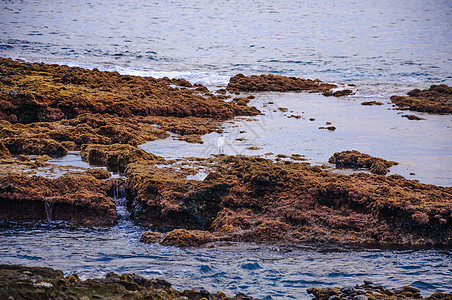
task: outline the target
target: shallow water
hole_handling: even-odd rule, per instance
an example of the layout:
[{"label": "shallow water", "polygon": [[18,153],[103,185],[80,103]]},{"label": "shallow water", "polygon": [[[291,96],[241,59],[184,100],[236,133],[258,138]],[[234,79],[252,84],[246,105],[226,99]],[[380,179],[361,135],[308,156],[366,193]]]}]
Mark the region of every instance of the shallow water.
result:
[{"label": "shallow water", "polygon": [[309,299],[305,288],[322,286],[362,284],[362,280],[371,280],[376,283],[395,288],[410,285],[420,288],[425,296],[437,291],[452,292],[452,252],[448,250],[405,250],[351,249],[328,246],[305,245],[297,247],[271,246],[248,244],[217,245],[214,249],[182,249],[151,244],[143,244],[138,241],[143,229],[123,220],[120,224],[109,229],[81,229],[57,228],[63,225],[51,225],[17,226],[0,228],[0,263],[13,263],[34,266],[49,266],[63,270],[66,274],[77,273],[83,278],[103,276],[112,271],[120,273],[133,272],[148,277],[162,277],[170,281],[179,289],[196,288],[204,288],[211,292],[221,290],[231,295],[241,292],[265,299]]},{"label": "shallow water", "polygon": [[[410,179],[416,179],[423,183],[447,186],[452,186],[452,117],[441,115],[430,115],[422,113],[415,113],[426,120],[414,121],[401,117],[399,110],[393,110],[390,104],[379,106],[362,106],[360,102],[373,100],[387,102],[387,100],[375,98],[349,97],[334,98],[310,93],[258,93],[256,98],[250,102],[265,114],[255,117],[241,117],[232,122],[224,122],[224,131],[227,132],[224,147],[224,154],[264,155],[270,152],[274,154],[265,156],[273,159],[278,154],[290,155],[295,154],[304,155],[310,163],[320,165],[328,163],[328,159],[336,152],[346,150],[355,150],[375,156],[398,162],[399,165],[392,167],[389,174],[399,174]],[[218,132],[202,136],[204,144],[190,144],[170,137],[165,140],[148,142],[139,147],[149,152],[169,158],[190,157],[206,157],[220,152],[217,143],[219,136]],[[329,131],[318,127],[336,126],[336,131]],[[287,118],[292,115],[298,115],[302,118]],[[288,112],[282,112],[279,108],[287,108]],[[258,150],[250,150],[249,147],[258,147]],[[325,123],[331,122],[330,126]]]}]

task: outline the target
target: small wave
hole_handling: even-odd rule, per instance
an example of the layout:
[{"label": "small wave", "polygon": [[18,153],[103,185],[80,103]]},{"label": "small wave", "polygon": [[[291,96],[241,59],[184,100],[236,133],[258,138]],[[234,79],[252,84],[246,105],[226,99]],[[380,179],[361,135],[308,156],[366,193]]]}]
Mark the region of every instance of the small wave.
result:
[{"label": "small wave", "polygon": [[211,267],[207,265],[201,265],[200,268],[201,273],[209,273],[213,271]]},{"label": "small wave", "polygon": [[242,270],[243,269],[250,270],[255,270],[262,269],[262,265],[261,267],[257,262],[249,262],[251,263],[246,263],[241,265]]}]

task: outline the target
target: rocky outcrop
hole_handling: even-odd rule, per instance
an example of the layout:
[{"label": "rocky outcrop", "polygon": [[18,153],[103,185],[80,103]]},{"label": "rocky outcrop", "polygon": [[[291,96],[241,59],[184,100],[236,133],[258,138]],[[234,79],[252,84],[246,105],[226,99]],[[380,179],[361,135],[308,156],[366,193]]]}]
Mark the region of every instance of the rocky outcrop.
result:
[{"label": "rocky outcrop", "polygon": [[392,102],[401,109],[406,109],[414,111],[441,114],[452,114],[452,87],[443,84],[441,85],[433,85],[428,89],[421,90],[419,89],[415,89],[408,92],[408,96],[399,96],[395,95],[390,98]]},{"label": "rocky outcrop", "polygon": [[[0,115],[0,139],[11,138],[10,145],[5,145],[20,154],[46,154],[51,156],[64,155],[59,149],[55,155],[51,143],[55,143],[70,150],[79,150],[82,144],[128,144],[136,146],[147,141],[169,137],[165,131],[170,131],[182,135],[198,135],[219,130],[219,121],[243,115],[255,115],[260,112],[255,108],[233,102],[223,101],[230,96],[220,95],[212,95],[207,88],[199,85],[193,85],[182,79],[156,78],[121,75],[116,72],[106,72],[39,63],[32,64],[0,58]],[[32,147],[27,147],[30,141],[45,153],[33,153]],[[193,136],[186,139],[190,141],[200,141]]]},{"label": "rocky outcrop", "polygon": [[[156,229],[180,229],[209,231],[216,240],[285,242],[289,243],[308,242],[327,242],[369,245],[452,245],[452,188],[421,184],[396,175],[386,177],[378,175],[359,173],[348,176],[325,171],[320,168],[286,161],[279,163],[260,158],[220,156],[207,161],[216,165],[204,181],[187,181],[184,175],[174,170],[158,168],[150,164],[135,163],[128,166],[126,186],[130,193],[131,207],[134,218],[138,223]],[[191,240],[191,236],[185,231],[176,238]]]},{"label": "rocky outcrop", "polygon": [[398,164],[397,162],[384,160],[386,159],[373,157],[355,150],[346,150],[348,151],[336,152],[333,156],[329,158],[329,162],[335,164],[337,168],[350,168],[357,169],[361,168],[368,169],[375,174],[384,175],[388,173],[390,167]]},{"label": "rocky outcrop", "polygon": [[29,222],[56,220],[64,220],[78,225],[91,226],[107,226],[112,225],[117,221],[116,206],[114,200],[108,194],[114,184],[113,180],[98,180],[90,172],[71,175],[65,175],[55,179],[50,179],[38,176],[32,177],[15,173],[0,177],[0,221]]},{"label": "rocky outcrop", "polygon": [[67,149],[53,139],[39,138],[17,137],[13,138],[6,138],[2,140],[4,144],[8,149],[11,154],[16,155],[22,154],[33,155],[48,155],[54,157],[61,157],[67,155]]},{"label": "rocky outcrop", "polygon": [[124,173],[129,163],[139,160],[156,161],[163,161],[164,159],[130,145],[124,144],[102,145],[90,144],[83,145],[80,153],[82,158],[93,165],[106,166],[110,171]]},{"label": "rocky outcrop", "polygon": [[269,74],[246,76],[242,74],[238,74],[231,78],[227,86],[227,90],[234,91],[275,91],[279,92],[296,91],[304,91],[323,92],[336,87],[337,85],[325,83],[317,79],[315,80],[306,79]]},{"label": "rocky outcrop", "polygon": [[0,299],[96,299],[100,298],[107,299],[159,299],[164,300],[177,299],[200,300],[198,299],[223,300],[231,300],[235,299],[252,300],[253,298],[242,294],[238,294],[233,297],[228,297],[220,291],[213,295],[205,290],[198,291],[192,290],[179,291],[173,289],[170,283],[162,279],[148,279],[136,274],[124,274],[120,275],[112,272],[107,274],[105,278],[93,278],[82,281],[75,273],[65,277],[62,271],[50,268],[36,267],[28,267],[17,265],[0,265]]},{"label": "rocky outcrop", "polygon": [[361,300],[394,299],[392,300],[401,299],[427,299],[431,300],[440,299],[452,299],[452,294],[448,293],[443,293],[437,292],[426,298],[422,297],[418,288],[410,286],[405,286],[401,288],[393,288],[389,289],[369,281],[364,281],[365,284],[353,286],[346,286],[341,288],[337,287],[321,288],[311,288],[307,289],[308,293],[313,295],[315,300],[334,300],[338,299]]},{"label": "rocky outcrop", "polygon": [[209,231],[196,230],[176,229],[169,232],[165,235],[163,239],[160,243],[163,245],[181,247],[194,247],[202,245],[209,242],[213,241],[214,239],[213,235]]}]

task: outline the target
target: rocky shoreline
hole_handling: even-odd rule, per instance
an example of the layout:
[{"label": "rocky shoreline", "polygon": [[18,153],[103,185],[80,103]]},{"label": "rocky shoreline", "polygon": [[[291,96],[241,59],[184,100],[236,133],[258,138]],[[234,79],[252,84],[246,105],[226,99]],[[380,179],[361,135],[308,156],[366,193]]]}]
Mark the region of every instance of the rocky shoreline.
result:
[{"label": "rocky shoreline", "polygon": [[221,299],[228,300],[236,299],[247,300],[252,300],[253,298],[242,294],[238,294],[232,297],[228,297],[220,291],[214,294],[212,294],[205,290],[188,290],[180,291],[173,289],[171,284],[165,280],[160,278],[152,279],[148,279],[135,274],[117,274],[112,272],[106,275],[105,278],[96,278],[84,280],[80,280],[76,273],[65,277],[62,271],[46,267],[28,267],[17,265],[0,265],[0,299],[77,299],[81,300],[94,299],[152,299],[167,300],[171,299],[186,300],[199,300],[204,299],[217,300]]},{"label": "rocky shoreline", "polygon": [[[327,168],[283,160],[274,161],[257,157],[228,156],[220,155],[205,159],[196,158],[171,162],[136,147],[143,142],[168,137],[168,131],[189,142],[199,142],[200,135],[221,130],[219,122],[238,116],[253,116],[261,112],[247,105],[252,96],[227,100],[241,91],[303,91],[326,93],[337,86],[319,81],[272,75],[250,76],[238,75],[232,78],[228,87],[215,95],[204,86],[194,85],[183,79],[156,78],[122,75],[118,73],[0,59],[0,165],[0,220],[22,222],[47,221],[51,210],[51,219],[68,221],[81,226],[109,226],[118,222],[113,195],[118,183],[126,191],[127,205],[134,222],[151,230],[142,240],[180,246],[196,246],[214,241],[301,242],[321,242],[366,245],[452,246],[452,188],[423,184],[396,175],[382,176],[396,163],[352,151],[334,154],[330,161],[338,167],[369,168],[374,174],[360,173],[347,176],[332,172]],[[69,151],[79,151],[85,161],[125,176],[123,180],[114,180],[104,169],[87,169],[69,172],[57,178],[39,176],[40,167],[49,167],[48,158],[66,156]],[[186,177],[201,171],[209,173],[203,181],[190,180]]]},{"label": "rocky shoreline", "polygon": [[452,299],[452,293],[445,293],[437,292],[425,298],[420,294],[420,289],[410,286],[405,286],[401,288],[395,288],[389,289],[369,281],[364,281],[364,284],[352,286],[346,286],[341,288],[337,287],[321,288],[311,288],[307,289],[308,293],[313,295],[315,300],[336,300],[343,299],[358,300],[397,299],[421,299],[436,300],[443,299],[441,300]]},{"label": "rocky shoreline", "polygon": [[[91,278],[83,281],[75,274],[64,276],[62,271],[46,267],[30,267],[18,265],[0,265],[0,299],[113,299],[151,299],[168,300],[172,299],[183,300],[247,300],[258,299],[241,293],[229,297],[220,291],[213,294],[203,289],[197,290],[175,290],[169,282],[160,278],[149,279],[136,274],[118,274],[110,272],[103,278]],[[392,299],[415,299],[440,300],[452,299],[452,294],[437,292],[427,297],[423,298],[418,288],[410,286],[405,286],[401,288],[387,288],[369,281],[364,281],[364,284],[354,286],[319,288],[315,287],[307,289],[307,293],[313,295],[315,300],[333,300],[342,299],[365,300]]]}]

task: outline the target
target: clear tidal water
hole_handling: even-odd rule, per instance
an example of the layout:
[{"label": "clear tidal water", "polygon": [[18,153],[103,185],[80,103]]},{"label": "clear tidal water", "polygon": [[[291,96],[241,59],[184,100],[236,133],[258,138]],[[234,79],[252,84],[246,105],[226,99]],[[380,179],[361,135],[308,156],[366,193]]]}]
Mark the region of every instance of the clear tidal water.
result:
[{"label": "clear tidal water", "polygon": [[131,272],[148,277],[162,277],[173,283],[175,287],[180,289],[193,288],[199,289],[204,288],[211,292],[221,290],[232,296],[239,292],[263,299],[309,299],[305,288],[323,286],[363,284],[363,280],[370,280],[388,287],[398,288],[407,285],[417,286],[425,296],[437,291],[452,292],[452,252],[448,250],[401,250],[355,249],[323,245],[307,245],[293,246],[246,244],[219,245],[212,249],[204,248],[197,249],[193,248],[182,249],[157,245],[140,243],[139,238],[144,229],[125,221],[109,229],[70,229],[60,225],[4,226],[0,229],[0,263],[12,263],[37,266],[48,266],[62,270],[67,274],[77,273],[81,278],[102,277],[112,271],[120,273]]},{"label": "clear tidal water", "polygon": [[[224,124],[227,135],[225,150],[226,154],[302,154],[312,163],[324,164],[334,152],[353,149],[399,162],[391,171],[422,182],[452,186],[452,121],[450,116],[437,116],[415,113],[427,119],[417,122],[402,118],[387,104],[391,95],[404,93],[413,88],[427,88],[430,84],[452,83],[452,1],[389,0],[251,1],[131,1],[82,0],[38,1],[0,1],[0,56],[116,71],[123,74],[178,77],[213,87],[226,85],[230,77],[238,73],[251,74],[272,73],[355,85],[355,95],[339,99],[304,93],[262,93],[252,102],[266,114],[250,120],[240,119]],[[273,245],[238,244],[218,246],[213,249],[183,249],[143,244],[138,241],[143,229],[124,221],[110,229],[84,229],[53,225],[1,225],[0,230],[0,263],[48,266],[61,269],[68,274],[75,272],[85,278],[104,275],[109,272],[134,272],[149,277],[163,276],[179,288],[203,287],[211,291],[222,290],[229,294],[241,292],[266,299],[307,299],[306,287],[355,284],[365,279],[393,288],[409,284],[419,287],[425,295],[438,291],[452,292],[452,262],[450,250],[410,250],[358,249],[309,245],[289,248]],[[203,135],[204,145],[193,145],[168,139],[142,145],[143,149],[168,157],[189,156],[206,156],[217,152],[217,134]],[[80,165],[79,158],[73,156],[51,163]],[[362,107],[359,102],[373,100],[384,102],[382,107]],[[338,128],[333,132],[317,129],[329,122]],[[290,114],[301,115],[302,119],[286,118]],[[289,108],[285,116],[277,107]],[[252,146],[263,148],[255,151],[247,150]]]}]

